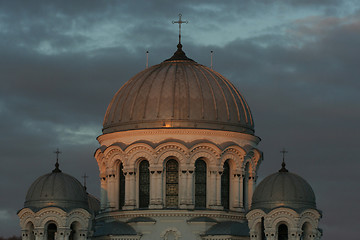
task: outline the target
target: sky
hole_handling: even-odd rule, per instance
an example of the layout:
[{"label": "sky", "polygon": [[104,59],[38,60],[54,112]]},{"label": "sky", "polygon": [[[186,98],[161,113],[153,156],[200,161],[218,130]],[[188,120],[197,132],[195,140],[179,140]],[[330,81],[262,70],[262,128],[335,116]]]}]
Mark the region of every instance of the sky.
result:
[{"label": "sky", "polygon": [[76,0],[30,1],[0,0],[0,182],[0,236],[20,235],[19,221],[16,214],[23,206],[27,190],[36,178],[49,172],[54,168],[56,158],[55,149],[60,148],[60,169],[82,181],[81,176],[85,173],[89,176],[87,183],[89,193],[100,196],[99,171],[93,154],[99,145],[95,138],[101,134],[102,122],[107,106],[118,89],[129,79],[146,67],[146,51],[149,51],[149,66],[155,65],[172,56],[178,42],[178,25],[171,24],[182,12],[182,19],[189,22],[182,25],[182,44],[187,56],[206,66],[210,66],[210,51],[214,51],[213,68],[234,83],[248,102],[254,118],[256,135],[262,139],[258,147],[265,155],[258,174],[258,183],[266,176],[280,169],[282,157],[280,152],[283,147],[287,149],[286,161],[288,170],[304,177],[313,187],[317,200],[317,206],[323,214],[320,224],[326,240],[345,239],[358,239],[358,215],[360,211],[359,162],[360,82],[360,1],[341,0],[315,1],[309,0],[189,1],[152,1]]}]

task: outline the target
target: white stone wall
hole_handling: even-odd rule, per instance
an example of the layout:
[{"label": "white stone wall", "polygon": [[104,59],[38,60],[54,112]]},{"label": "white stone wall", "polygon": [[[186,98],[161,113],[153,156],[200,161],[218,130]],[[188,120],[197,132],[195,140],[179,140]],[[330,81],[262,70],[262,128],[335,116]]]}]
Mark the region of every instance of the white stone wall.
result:
[{"label": "white stone wall", "polygon": [[[107,134],[100,136],[98,140],[101,146],[95,154],[100,169],[101,185],[101,206],[103,211],[110,211],[119,210],[119,167],[122,162],[125,176],[125,205],[122,210],[132,210],[138,208],[138,188],[139,184],[137,174],[139,162],[145,159],[149,161],[150,179],[150,209],[160,209],[164,207],[165,196],[164,191],[165,178],[164,169],[166,160],[170,158],[177,160],[179,164],[179,209],[194,209],[194,175],[195,161],[200,158],[207,163],[207,208],[219,210],[223,209],[221,202],[221,177],[224,162],[229,159],[230,169],[230,210],[243,212],[250,208],[253,191],[255,187],[257,170],[262,159],[261,152],[255,148],[260,139],[251,135],[233,132],[191,129],[182,130],[170,129],[161,129],[159,130],[137,130]],[[246,164],[249,164],[248,173],[244,172]],[[248,191],[243,193],[244,187]],[[245,175],[249,178],[244,179]]]},{"label": "white stone wall", "polygon": [[[320,213],[316,210],[312,209],[308,209],[303,211],[299,213],[289,208],[282,207],[274,209],[268,213],[266,213],[262,210],[258,209],[251,210],[246,216],[250,230],[250,240],[256,240],[261,239],[261,228],[258,227],[264,217],[264,227],[266,239],[270,240],[274,240],[278,239],[278,229],[279,225],[284,224],[288,227],[288,240],[298,240],[302,239],[307,240],[318,240],[322,237],[318,227],[319,221],[321,217]],[[308,226],[307,229],[303,230],[304,225]]]},{"label": "white stone wall", "polygon": [[74,209],[68,212],[56,207],[47,207],[35,212],[28,208],[25,208],[19,211],[18,215],[20,219],[20,225],[22,233],[22,240],[47,240],[47,226],[50,224],[55,224],[57,229],[55,236],[55,240],[68,240],[71,233],[71,224],[76,223],[76,229],[74,237],[74,240],[85,240],[89,234],[89,230],[91,227],[91,214],[87,211],[83,209]]}]

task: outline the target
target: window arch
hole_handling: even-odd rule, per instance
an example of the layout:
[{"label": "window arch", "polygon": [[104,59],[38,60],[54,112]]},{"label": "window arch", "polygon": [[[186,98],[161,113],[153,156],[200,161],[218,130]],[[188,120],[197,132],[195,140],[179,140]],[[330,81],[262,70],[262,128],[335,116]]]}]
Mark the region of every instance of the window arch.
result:
[{"label": "window arch", "polygon": [[171,159],[166,162],[166,198],[165,202],[167,208],[177,208],[178,206],[178,182],[179,176],[178,163],[175,159]]},{"label": "window arch", "polygon": [[207,168],[206,164],[204,160],[198,159],[195,163],[195,208],[206,208],[206,198],[207,172]]},{"label": "window arch", "polygon": [[46,232],[47,240],[55,240],[55,235],[57,231],[57,227],[55,223],[50,223],[47,225]]},{"label": "window arch", "polygon": [[149,162],[146,160],[144,160],[140,162],[139,167],[139,208],[148,208],[149,204],[150,192],[150,179],[149,166]]},{"label": "window arch", "polygon": [[286,224],[281,224],[280,226],[279,224],[278,231],[278,240],[288,240],[288,228]]},{"label": "window arch", "polygon": [[225,210],[227,210],[229,209],[230,197],[230,169],[229,162],[230,161],[226,160],[223,166],[223,172],[221,176],[221,203]]},{"label": "window arch", "polygon": [[125,176],[123,170],[123,165],[124,164],[120,163],[119,170],[119,210],[120,208],[121,210],[125,203]]}]

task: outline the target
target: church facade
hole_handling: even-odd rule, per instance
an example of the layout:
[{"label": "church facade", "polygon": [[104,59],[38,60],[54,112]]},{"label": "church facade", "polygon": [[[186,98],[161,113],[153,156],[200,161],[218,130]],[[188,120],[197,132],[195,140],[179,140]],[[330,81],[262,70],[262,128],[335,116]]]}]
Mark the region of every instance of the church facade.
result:
[{"label": "church facade", "polygon": [[[51,200],[55,196],[33,189],[40,184],[38,180],[30,188],[24,208],[18,212],[23,233],[23,240],[67,240],[94,239],[98,240],[159,239],[295,239],[320,239],[321,235],[317,225],[322,213],[316,208],[315,196],[309,184],[300,177],[287,171],[284,166],[275,176],[255,189],[258,169],[263,158],[262,153],[257,147],[261,139],[255,135],[254,124],[250,109],[244,98],[233,84],[219,73],[188,58],[179,43],[178,48],[172,57],[159,64],[143,70],[132,78],[116,93],[108,107],[103,124],[103,134],[97,138],[100,146],[94,154],[99,167],[101,183],[100,205],[94,208],[89,205],[86,193],[74,200],[74,196],[67,196],[72,203],[77,201],[81,204],[65,204]],[[56,169],[48,177],[42,178],[45,185],[51,188],[50,180],[54,174],[61,174]],[[66,180],[58,184],[64,189],[78,182]]]}]

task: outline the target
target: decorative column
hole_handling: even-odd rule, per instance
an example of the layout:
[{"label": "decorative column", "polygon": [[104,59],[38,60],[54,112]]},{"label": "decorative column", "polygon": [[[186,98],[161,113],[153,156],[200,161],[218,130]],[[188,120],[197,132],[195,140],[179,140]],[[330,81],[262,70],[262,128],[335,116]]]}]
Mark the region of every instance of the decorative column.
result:
[{"label": "decorative column", "polygon": [[155,174],[156,174],[157,191],[156,192],[156,202],[157,208],[163,208],[164,205],[163,200],[163,190],[164,186],[163,179],[163,171],[159,170],[157,170]]},{"label": "decorative column", "polygon": [[248,182],[248,191],[247,195],[248,199],[247,203],[248,203],[247,209],[250,209],[251,208],[251,204],[253,192],[255,187],[255,179],[254,175],[256,174],[252,173],[249,177]]},{"label": "decorative column", "polygon": [[244,187],[244,174],[240,174],[239,181],[240,181],[239,185],[240,183],[240,190],[239,188],[240,198],[240,204],[239,202],[240,208],[241,208],[245,210],[244,207],[244,189],[243,191]]},{"label": "decorative column", "polygon": [[300,240],[302,230],[300,230],[296,228],[290,228],[288,232],[288,239],[291,240]]},{"label": "decorative column", "polygon": [[45,239],[44,229],[42,228],[38,229],[36,229],[34,230],[35,240],[41,240]]},{"label": "decorative column", "polygon": [[275,240],[277,239],[276,236],[277,238],[276,234],[276,230],[271,228],[269,229],[265,228],[265,235],[267,240]]},{"label": "decorative column", "polygon": [[123,170],[125,178],[125,200],[124,204],[123,209],[126,210],[132,209],[130,198],[130,190],[131,192],[130,185],[130,176],[129,172],[128,172],[124,170]]},{"label": "decorative column", "polygon": [[107,179],[105,174],[103,173],[100,174],[101,190],[101,200],[100,198],[101,206],[101,210],[105,210],[106,209],[108,205],[107,190]]},{"label": "decorative column", "polygon": [[221,177],[222,173],[221,171],[217,171],[216,178],[216,209],[222,210],[223,208],[221,201]]},{"label": "decorative column", "polygon": [[186,174],[187,179],[186,192],[187,193],[186,200],[188,206],[186,207],[189,209],[194,209],[194,175],[194,171],[192,170],[188,170]]},{"label": "decorative column", "polygon": [[207,190],[209,190],[208,197],[209,195],[209,207],[211,208],[215,208],[216,202],[216,171],[210,171],[209,178],[209,184]]},{"label": "decorative column", "polygon": [[155,173],[156,171],[153,169],[149,169],[150,173],[150,193],[149,209],[154,209],[156,205],[156,195],[157,187],[158,187],[156,183],[157,183],[157,181]]},{"label": "decorative column", "polygon": [[114,210],[116,207],[116,203],[115,198],[116,198],[115,194],[116,182],[115,177],[115,173],[113,171],[109,171],[108,176],[107,174],[108,186],[107,188],[108,192],[108,196],[109,206],[111,210]]},{"label": "decorative column", "polygon": [[179,205],[180,209],[186,209],[187,207],[187,191],[188,193],[187,184],[187,171],[185,170],[181,170],[179,176]]},{"label": "decorative column", "polygon": [[240,184],[240,174],[233,174],[231,186],[231,194],[233,197],[232,208],[233,208],[238,211],[240,210],[240,190],[239,186]]},{"label": "decorative column", "polygon": [[134,209],[136,205],[135,192],[136,194],[135,190],[136,180],[135,182],[136,173],[134,172],[130,172],[129,170],[128,174],[128,178],[129,182],[128,187],[129,187],[129,191],[127,192],[129,195],[127,207],[124,209],[130,210]]}]

